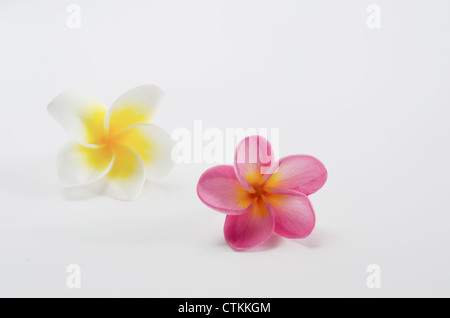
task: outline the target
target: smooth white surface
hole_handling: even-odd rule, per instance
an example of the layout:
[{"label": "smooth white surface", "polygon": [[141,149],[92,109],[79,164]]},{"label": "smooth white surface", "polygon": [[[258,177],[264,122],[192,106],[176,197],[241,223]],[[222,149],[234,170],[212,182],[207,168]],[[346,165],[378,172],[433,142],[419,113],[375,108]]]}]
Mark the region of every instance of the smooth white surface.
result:
[{"label": "smooth white surface", "polygon": [[[81,6],[81,26],[80,30],[66,28],[68,1],[2,1],[0,5],[0,110],[0,296],[51,296],[252,297],[355,296],[359,297],[404,296],[450,296],[450,269],[449,139],[450,37],[449,1],[369,1],[237,1],[72,1]],[[301,153],[317,156],[328,168],[330,178],[324,188],[310,197],[317,213],[317,227],[311,236],[304,240],[271,239],[261,250],[242,253],[232,251],[225,243],[222,232],[224,216],[209,209],[196,197],[196,181],[209,164],[182,164],[162,183],[147,185],[143,195],[131,204],[63,189],[57,183],[55,161],[57,151],[69,138],[46,113],[46,105],[66,88],[77,88],[110,105],[121,93],[143,83],[156,83],[168,95],[153,122],[169,131],[181,126],[193,130],[194,120],[201,119],[205,127],[280,128],[280,156]],[[378,30],[366,28],[366,7],[374,2],[381,5],[382,28]],[[66,266],[77,263],[82,268],[82,289],[66,288]],[[366,288],[366,267],[370,264],[381,265],[382,289]]]}]

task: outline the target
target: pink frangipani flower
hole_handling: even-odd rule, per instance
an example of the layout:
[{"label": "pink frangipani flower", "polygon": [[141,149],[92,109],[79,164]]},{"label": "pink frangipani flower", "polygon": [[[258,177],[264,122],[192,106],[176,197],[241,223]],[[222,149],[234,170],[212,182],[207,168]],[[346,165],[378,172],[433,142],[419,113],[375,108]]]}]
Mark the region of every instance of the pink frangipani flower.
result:
[{"label": "pink frangipani flower", "polygon": [[243,140],[238,146],[236,150],[234,167],[226,165],[216,166],[205,171],[198,182],[197,191],[199,197],[203,203],[212,208],[227,215],[224,227],[225,239],[232,248],[241,250],[251,248],[261,244],[271,237],[273,233],[286,238],[294,239],[307,238],[315,227],[315,214],[308,197],[320,189],[327,180],[327,170],[321,162],[312,156],[304,155],[292,155],[275,162],[270,144],[266,139],[260,136],[252,136]]}]

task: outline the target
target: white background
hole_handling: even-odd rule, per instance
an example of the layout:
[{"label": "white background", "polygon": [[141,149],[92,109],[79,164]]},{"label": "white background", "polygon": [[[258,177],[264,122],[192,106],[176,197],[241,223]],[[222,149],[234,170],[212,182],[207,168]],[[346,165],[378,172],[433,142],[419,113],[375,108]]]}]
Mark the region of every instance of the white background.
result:
[{"label": "white background", "polygon": [[[207,0],[201,1],[72,1],[81,7],[81,30],[66,27],[68,1],[38,1],[2,0],[0,7],[0,155],[0,296],[39,296],[260,297],[354,296],[359,297],[426,296],[450,296],[449,112],[450,64],[450,39],[449,1],[376,1],[381,7],[381,29],[369,29],[366,24],[368,1]],[[169,131],[181,126],[193,130],[194,120],[201,119],[205,128],[280,128],[280,156],[303,153],[317,156],[329,170],[328,184],[311,198],[318,218],[315,232],[306,240],[288,240],[275,237],[261,248],[248,252],[234,252],[224,241],[222,229],[225,216],[202,205],[196,194],[196,181],[209,164],[182,164],[162,183],[147,184],[141,197],[130,204],[61,188],[55,173],[56,152],[69,138],[47,114],[46,105],[66,88],[77,88],[110,105],[122,92],[144,83],[158,84],[168,96],[153,122]],[[66,266],[77,263],[82,268],[82,289],[66,288]],[[368,289],[366,283],[368,264],[381,265],[381,289]]]}]

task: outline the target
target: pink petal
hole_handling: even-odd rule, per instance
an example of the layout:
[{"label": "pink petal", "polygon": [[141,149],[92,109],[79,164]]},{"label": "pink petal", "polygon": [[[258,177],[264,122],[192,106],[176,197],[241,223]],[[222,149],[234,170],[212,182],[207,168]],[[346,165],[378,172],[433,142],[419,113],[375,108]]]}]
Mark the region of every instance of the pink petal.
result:
[{"label": "pink petal", "polygon": [[237,178],[244,188],[251,190],[253,184],[257,184],[261,183],[261,179],[266,178],[271,166],[274,161],[274,155],[270,143],[264,138],[260,136],[252,136],[244,139],[237,147],[235,155],[235,169]]},{"label": "pink petal", "polygon": [[275,222],[274,214],[271,209],[271,208],[266,205],[263,200],[258,200],[250,211],[241,215],[228,215],[225,222],[224,231],[225,239],[232,248],[239,249],[246,249],[254,247],[263,243],[271,236],[274,230]]},{"label": "pink petal", "polygon": [[315,225],[315,215],[313,209],[307,196],[300,193],[286,195],[282,194],[270,194],[266,195],[266,202],[272,207],[275,217],[275,227],[274,232],[277,234],[286,238],[294,239],[299,238],[304,238],[310,235]]},{"label": "pink petal", "polygon": [[224,165],[211,168],[204,172],[199,181],[197,187],[197,192],[199,197],[203,203],[216,210],[228,214],[234,214],[234,215],[246,213],[251,209],[253,203],[253,199],[249,193],[241,186],[236,177],[233,167]]},{"label": "pink petal", "polygon": [[286,157],[280,160],[278,171],[269,178],[264,187],[270,192],[270,189],[279,188],[291,189],[302,193],[306,195],[312,194],[319,190],[325,183],[327,179],[327,171],[324,165],[317,159],[311,156],[305,155],[295,155]]}]

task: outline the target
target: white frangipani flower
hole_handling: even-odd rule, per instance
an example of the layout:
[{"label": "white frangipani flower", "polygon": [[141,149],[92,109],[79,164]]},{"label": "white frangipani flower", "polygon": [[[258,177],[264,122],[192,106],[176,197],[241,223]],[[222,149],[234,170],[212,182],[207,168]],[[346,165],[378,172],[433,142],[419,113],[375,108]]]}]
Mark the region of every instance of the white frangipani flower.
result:
[{"label": "white frangipani flower", "polygon": [[119,200],[132,200],[139,195],[147,178],[158,179],[166,175],[173,166],[171,151],[173,144],[169,134],[160,128],[150,123],[164,95],[161,89],[153,85],[143,85],[126,92],[117,100],[109,111],[100,103],[91,97],[75,91],[67,91],[54,99],[48,107],[48,112],[70,135],[75,141],[69,143],[58,153],[57,166],[58,177],[65,186],[78,186],[90,184],[98,181],[102,188],[101,192],[106,195]]}]

